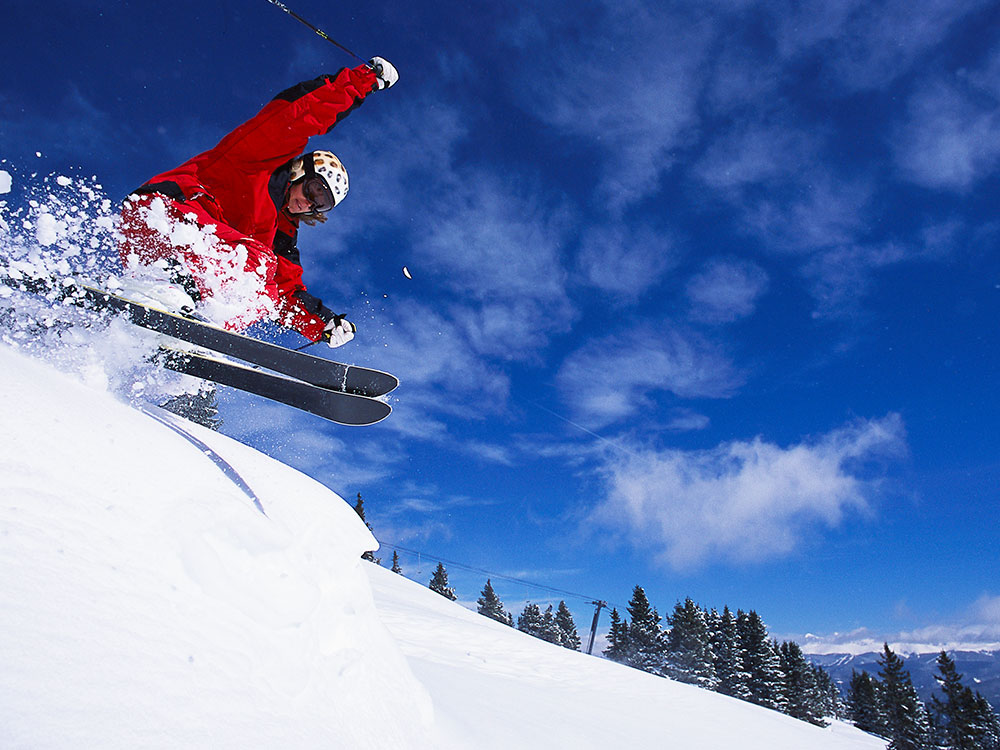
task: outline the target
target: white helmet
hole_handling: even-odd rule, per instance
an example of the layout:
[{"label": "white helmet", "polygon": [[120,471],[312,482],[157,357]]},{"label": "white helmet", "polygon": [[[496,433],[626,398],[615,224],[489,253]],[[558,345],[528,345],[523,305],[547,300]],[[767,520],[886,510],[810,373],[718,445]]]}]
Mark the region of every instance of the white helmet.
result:
[{"label": "white helmet", "polygon": [[317,175],[323,178],[329,188],[333,198],[333,206],[337,205],[347,194],[349,188],[348,173],[336,155],[328,151],[320,150],[305,154],[294,161],[291,168],[290,182],[294,183],[313,174]]}]

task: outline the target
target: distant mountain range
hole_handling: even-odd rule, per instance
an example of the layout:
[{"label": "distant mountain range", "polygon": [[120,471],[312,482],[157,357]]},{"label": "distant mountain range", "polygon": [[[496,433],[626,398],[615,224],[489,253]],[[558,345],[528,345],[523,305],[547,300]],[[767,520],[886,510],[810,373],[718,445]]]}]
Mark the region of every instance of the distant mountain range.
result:
[{"label": "distant mountain range", "polygon": [[[1000,650],[988,651],[949,651],[949,655],[955,660],[958,672],[963,676],[963,683],[986,697],[995,710],[1000,711]],[[846,695],[853,671],[866,671],[873,676],[877,676],[880,669],[878,661],[879,653],[871,652],[855,655],[843,653],[819,654],[805,654],[811,662],[824,668],[841,688],[842,693]],[[904,660],[918,694],[925,703],[930,704],[932,692],[942,697],[935,675],[939,674],[936,662],[938,652],[911,654],[898,653]]]}]

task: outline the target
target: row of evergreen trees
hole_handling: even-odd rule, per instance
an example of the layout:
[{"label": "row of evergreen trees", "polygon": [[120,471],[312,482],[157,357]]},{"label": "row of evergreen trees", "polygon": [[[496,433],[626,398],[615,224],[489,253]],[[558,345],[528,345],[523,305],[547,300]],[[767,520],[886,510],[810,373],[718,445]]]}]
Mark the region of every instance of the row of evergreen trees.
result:
[{"label": "row of evergreen trees", "polygon": [[930,709],[919,699],[903,660],[886,645],[879,659],[880,671],[878,677],[872,677],[866,672],[853,672],[847,696],[847,716],[858,728],[890,740],[889,750],[998,750],[1000,746],[1000,721],[987,700],[980,694],[965,686],[952,658],[943,650],[937,660],[939,674],[937,678],[944,699],[933,694]]},{"label": "row of evergreen trees", "polygon": [[[696,685],[773,709],[823,727],[828,717],[846,717],[859,728],[889,740],[888,750],[1000,750],[1000,720],[985,697],[964,685],[952,659],[943,650],[937,659],[942,698],[933,695],[930,709],[919,699],[903,661],[885,643],[878,676],[853,672],[845,705],[833,680],[823,669],[808,662],[797,643],[772,640],[757,612],[705,610],[689,598],[676,605],[663,628],[657,610],[651,606],[642,587],[636,586],[627,608],[630,621],[613,608],[605,657],[644,671]],[[543,612],[537,604],[528,602],[515,624],[520,631],[570,649],[579,650],[581,644],[569,608],[561,600],[555,613],[551,605]],[[487,579],[477,603],[479,613],[513,628],[514,620]],[[452,601],[457,599],[443,564],[439,562],[428,587]],[[391,571],[402,574],[398,553],[394,552]],[[365,520],[360,492],[355,510]],[[364,553],[367,560],[381,564],[371,553]]]},{"label": "row of evergreen trees", "polygon": [[831,677],[822,669],[809,663],[796,642],[779,643],[769,637],[766,626],[756,612],[738,610],[735,616],[726,606],[721,614],[714,609],[706,610],[688,598],[682,603],[678,602],[663,628],[657,610],[651,606],[642,587],[636,586],[627,608],[630,619],[626,619],[614,608],[611,612],[611,628],[604,653],[608,658],[654,674],[693,684],[767,707],[820,726],[826,726],[825,718],[843,714],[839,692]]},{"label": "row of evergreen trees", "polygon": [[[538,604],[528,602],[517,619],[516,626],[518,630],[551,643],[573,650],[579,650],[581,643],[572,615],[565,601],[560,601],[555,613],[551,604],[543,612]],[[514,628],[515,623],[512,614],[506,610],[502,601],[493,588],[489,578],[486,583],[477,602],[478,613]],[[453,601],[457,598],[453,590],[448,583],[447,572],[443,564],[439,563],[429,583],[430,589]]]}]

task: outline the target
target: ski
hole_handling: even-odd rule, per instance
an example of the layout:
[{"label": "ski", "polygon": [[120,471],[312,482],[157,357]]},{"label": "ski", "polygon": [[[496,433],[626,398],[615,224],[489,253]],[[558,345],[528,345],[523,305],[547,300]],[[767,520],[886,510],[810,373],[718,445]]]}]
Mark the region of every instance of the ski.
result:
[{"label": "ski", "polygon": [[38,276],[3,264],[0,268],[0,281],[13,288],[37,294],[56,293],[60,298],[93,310],[107,310],[120,315],[133,324],[209,349],[326,389],[370,397],[384,396],[398,386],[398,378],[382,371],[336,362],[226,330],[210,323],[151,307],[77,280]]},{"label": "ski", "polygon": [[391,406],[381,400],[338,390],[334,390],[281,375],[269,373],[244,365],[195,352],[183,351],[161,346],[159,352],[161,363],[168,369],[202,379],[208,380],[282,403],[340,424],[357,426],[374,424],[386,418],[391,412]]}]

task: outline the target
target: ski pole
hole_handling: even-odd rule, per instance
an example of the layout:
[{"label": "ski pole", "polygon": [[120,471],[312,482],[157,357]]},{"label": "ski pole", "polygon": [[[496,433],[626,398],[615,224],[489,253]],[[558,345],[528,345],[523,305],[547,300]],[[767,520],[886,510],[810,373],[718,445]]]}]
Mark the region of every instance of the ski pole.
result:
[{"label": "ski pole", "polygon": [[279,0],[267,0],[310,29],[322,38],[338,47],[363,63],[368,62],[358,55],[326,34],[326,33],[307,21],[289,8]]}]

